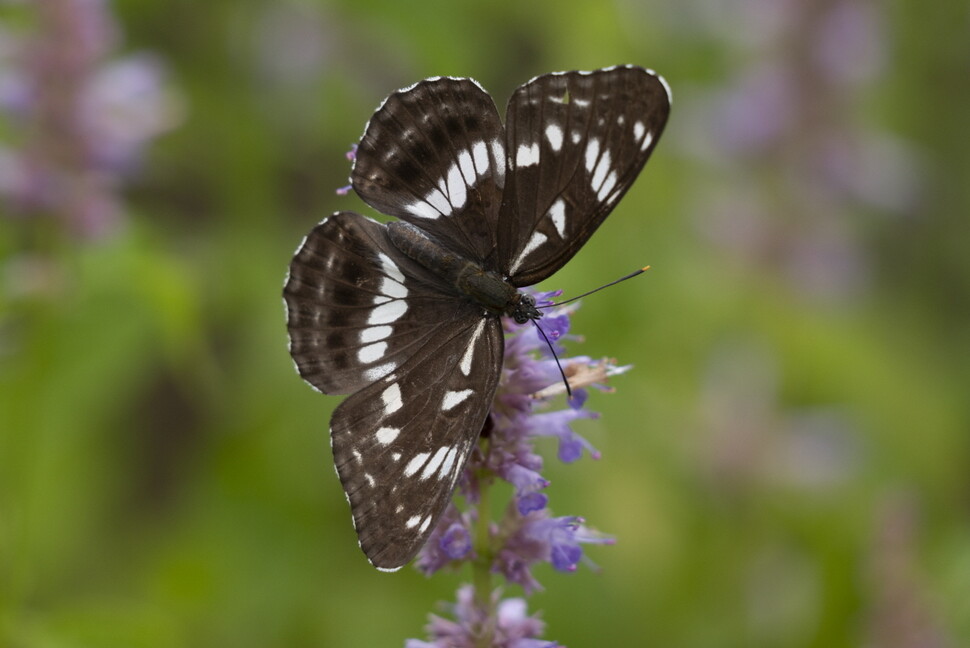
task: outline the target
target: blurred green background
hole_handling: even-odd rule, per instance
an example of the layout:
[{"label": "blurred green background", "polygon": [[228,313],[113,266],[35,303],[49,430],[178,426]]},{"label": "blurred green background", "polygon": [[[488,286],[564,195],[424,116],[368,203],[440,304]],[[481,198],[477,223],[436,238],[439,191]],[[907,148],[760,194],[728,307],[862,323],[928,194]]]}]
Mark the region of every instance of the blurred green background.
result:
[{"label": "blurred green background", "polygon": [[320,396],[298,380],[287,353],[280,289],[292,251],[314,223],[338,208],[370,211],[355,197],[334,195],[350,172],[344,153],[385,95],[429,75],[475,76],[501,107],[515,86],[542,72],[635,63],[661,71],[674,90],[672,122],[641,178],[585,249],[545,286],[577,294],[649,262],[648,275],[586,299],[573,324],[586,340],[572,351],[636,365],[588,404],[603,417],[577,426],[604,454],[601,462],[549,463],[551,506],[618,537],[616,546],[588,550],[602,572],[536,570],[546,589],[529,600],[548,623],[546,636],[569,646],[900,647],[970,645],[970,362],[970,7],[962,0],[928,3],[855,0],[543,0],[532,2],[269,1],[30,0],[0,7],[0,535],[0,647],[401,646],[406,637],[422,637],[427,616],[468,574],[377,573],[360,554],[328,449],[327,419],[339,399]]}]

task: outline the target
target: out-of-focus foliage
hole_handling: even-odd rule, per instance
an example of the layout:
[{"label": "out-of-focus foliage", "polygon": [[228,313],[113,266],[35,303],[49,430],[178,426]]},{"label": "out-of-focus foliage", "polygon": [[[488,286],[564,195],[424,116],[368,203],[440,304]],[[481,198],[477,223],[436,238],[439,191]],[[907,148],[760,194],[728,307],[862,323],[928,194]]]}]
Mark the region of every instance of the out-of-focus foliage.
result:
[{"label": "out-of-focus foliage", "polygon": [[571,646],[970,646],[970,398],[970,73],[967,3],[777,0],[468,3],[294,0],[241,2],[30,0],[0,10],[0,646],[20,647],[392,646],[418,635],[436,599],[449,600],[464,575],[381,574],[360,555],[330,458],[325,422],[338,399],[318,396],[297,379],[287,354],[280,291],[290,253],[313,224],[336,209],[366,209],[357,198],[335,196],[349,172],[343,155],[385,94],[429,75],[476,76],[501,104],[516,85],[543,71],[638,63],[663,72],[674,90],[673,121],[640,180],[576,260],[544,286],[575,294],[649,262],[648,275],[588,298],[573,325],[587,340],[573,351],[637,365],[591,404],[604,415],[581,429],[603,453],[602,461],[550,467],[558,515],[580,512],[619,543],[591,551],[602,571],[539,575],[548,590],[529,601],[548,622],[548,634]]}]

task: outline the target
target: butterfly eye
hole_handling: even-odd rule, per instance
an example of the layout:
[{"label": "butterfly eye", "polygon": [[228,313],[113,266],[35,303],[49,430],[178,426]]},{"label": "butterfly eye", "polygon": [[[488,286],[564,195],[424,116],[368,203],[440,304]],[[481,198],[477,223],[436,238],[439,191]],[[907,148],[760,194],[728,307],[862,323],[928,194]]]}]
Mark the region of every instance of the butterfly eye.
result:
[{"label": "butterfly eye", "polygon": [[542,317],[542,313],[536,309],[534,296],[524,293],[517,293],[513,303],[512,310],[508,313],[517,324],[523,324]]}]

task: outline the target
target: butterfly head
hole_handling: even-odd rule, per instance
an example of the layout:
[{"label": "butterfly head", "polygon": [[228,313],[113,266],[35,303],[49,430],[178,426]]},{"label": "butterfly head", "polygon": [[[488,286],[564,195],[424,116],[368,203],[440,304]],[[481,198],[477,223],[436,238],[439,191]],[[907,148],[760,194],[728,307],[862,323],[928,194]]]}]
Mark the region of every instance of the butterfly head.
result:
[{"label": "butterfly head", "polygon": [[536,307],[536,303],[534,297],[525,293],[517,292],[507,307],[505,314],[510,317],[518,324],[523,324],[531,320],[536,320],[541,318],[542,314]]}]

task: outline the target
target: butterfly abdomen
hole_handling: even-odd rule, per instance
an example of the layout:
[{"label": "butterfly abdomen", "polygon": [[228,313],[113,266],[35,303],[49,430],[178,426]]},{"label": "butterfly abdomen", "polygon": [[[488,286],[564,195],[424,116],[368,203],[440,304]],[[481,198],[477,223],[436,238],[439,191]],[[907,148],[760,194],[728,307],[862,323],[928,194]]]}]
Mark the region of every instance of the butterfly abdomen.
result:
[{"label": "butterfly abdomen", "polygon": [[417,262],[440,277],[454,283],[463,267],[472,262],[455,253],[448,250],[432,240],[418,228],[408,223],[401,221],[387,223],[388,236],[396,248],[413,260]]}]

